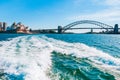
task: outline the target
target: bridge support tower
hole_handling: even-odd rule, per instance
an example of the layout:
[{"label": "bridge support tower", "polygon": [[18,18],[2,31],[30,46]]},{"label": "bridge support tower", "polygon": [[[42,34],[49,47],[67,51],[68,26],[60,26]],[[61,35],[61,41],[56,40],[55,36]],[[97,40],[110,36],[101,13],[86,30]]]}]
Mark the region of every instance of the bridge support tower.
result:
[{"label": "bridge support tower", "polygon": [[118,24],[115,24],[114,29],[114,34],[118,34],[119,28],[118,29]]},{"label": "bridge support tower", "polygon": [[62,32],[62,26],[58,26],[58,34],[61,34]]},{"label": "bridge support tower", "polygon": [[91,33],[93,33],[93,29],[91,27]]}]

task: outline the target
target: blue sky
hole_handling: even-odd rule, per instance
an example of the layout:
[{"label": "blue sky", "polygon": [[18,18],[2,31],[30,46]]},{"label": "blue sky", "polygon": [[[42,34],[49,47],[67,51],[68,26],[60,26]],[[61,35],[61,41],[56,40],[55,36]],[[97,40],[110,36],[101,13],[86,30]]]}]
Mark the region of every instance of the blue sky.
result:
[{"label": "blue sky", "polygon": [[120,24],[120,1],[118,0],[0,0],[0,21],[4,21],[8,23],[8,25],[11,25],[13,21],[14,22],[21,22],[26,25],[27,25],[33,29],[50,28],[57,28],[58,25],[60,25],[64,26],[72,22],[80,20],[94,20],[106,23],[112,25],[113,25],[116,23]]}]

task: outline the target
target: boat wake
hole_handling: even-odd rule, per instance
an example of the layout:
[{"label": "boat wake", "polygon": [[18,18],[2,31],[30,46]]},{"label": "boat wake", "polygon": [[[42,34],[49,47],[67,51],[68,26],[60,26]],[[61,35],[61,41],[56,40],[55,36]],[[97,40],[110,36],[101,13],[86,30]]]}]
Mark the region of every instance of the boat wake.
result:
[{"label": "boat wake", "polygon": [[[7,41],[0,41],[0,69],[4,70],[3,71],[3,73],[1,72],[0,74],[4,74],[5,75],[0,78],[5,78],[9,80],[56,80],[61,78],[60,75],[60,74],[64,74],[65,68],[68,72],[66,75],[69,74],[69,71],[74,69],[74,67],[78,69],[76,70],[81,70],[79,66],[84,64],[80,63],[81,60],[84,60],[86,64],[90,64],[93,67],[104,73],[106,73],[110,74],[113,78],[113,80],[116,79],[118,80],[120,77],[120,59],[118,58],[116,58],[108,54],[96,49],[97,48],[90,47],[84,44],[80,43],[69,43],[44,36],[36,35],[38,36],[23,36],[10,39]],[[105,79],[104,77],[96,76],[98,77],[94,77],[94,79],[96,78]],[[73,77],[78,74],[74,71],[73,72]],[[65,76],[64,77],[63,75],[62,80],[66,80],[68,78],[64,78]],[[73,62],[69,64],[69,63],[71,60],[75,60]],[[89,69],[85,70],[90,73],[90,71]],[[78,80],[81,79],[79,74],[79,79],[77,78]],[[88,79],[90,79],[90,77],[85,77]],[[77,67],[74,66],[76,63]],[[69,77],[72,76],[70,73]],[[78,62],[78,63],[75,62],[79,61]],[[108,75],[107,75],[108,77],[110,76]],[[64,67],[63,65],[64,63]],[[69,66],[69,70],[68,68]]]}]

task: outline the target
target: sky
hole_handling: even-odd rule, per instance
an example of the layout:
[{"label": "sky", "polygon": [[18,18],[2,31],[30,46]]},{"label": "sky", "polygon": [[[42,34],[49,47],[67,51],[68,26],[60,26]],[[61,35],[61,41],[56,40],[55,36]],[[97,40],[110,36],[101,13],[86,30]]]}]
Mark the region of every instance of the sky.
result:
[{"label": "sky", "polygon": [[58,25],[64,26],[72,22],[83,20],[93,20],[98,21],[114,26],[115,23],[120,24],[120,0],[0,0],[0,21],[3,22],[7,22],[9,26],[10,25],[14,22],[21,22],[26,25],[33,29],[36,29],[57,28]]}]

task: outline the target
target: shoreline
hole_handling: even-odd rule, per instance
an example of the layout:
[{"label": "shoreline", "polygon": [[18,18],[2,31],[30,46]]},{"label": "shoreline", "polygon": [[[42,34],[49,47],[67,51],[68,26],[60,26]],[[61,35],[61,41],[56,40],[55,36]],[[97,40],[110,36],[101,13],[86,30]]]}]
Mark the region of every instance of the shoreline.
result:
[{"label": "shoreline", "polygon": [[[0,32],[0,34],[26,34],[30,35],[35,34],[60,34],[58,33],[21,33],[9,32]],[[61,35],[64,34],[112,34],[116,35],[120,34],[120,33],[116,34],[112,33],[61,33]]]}]

